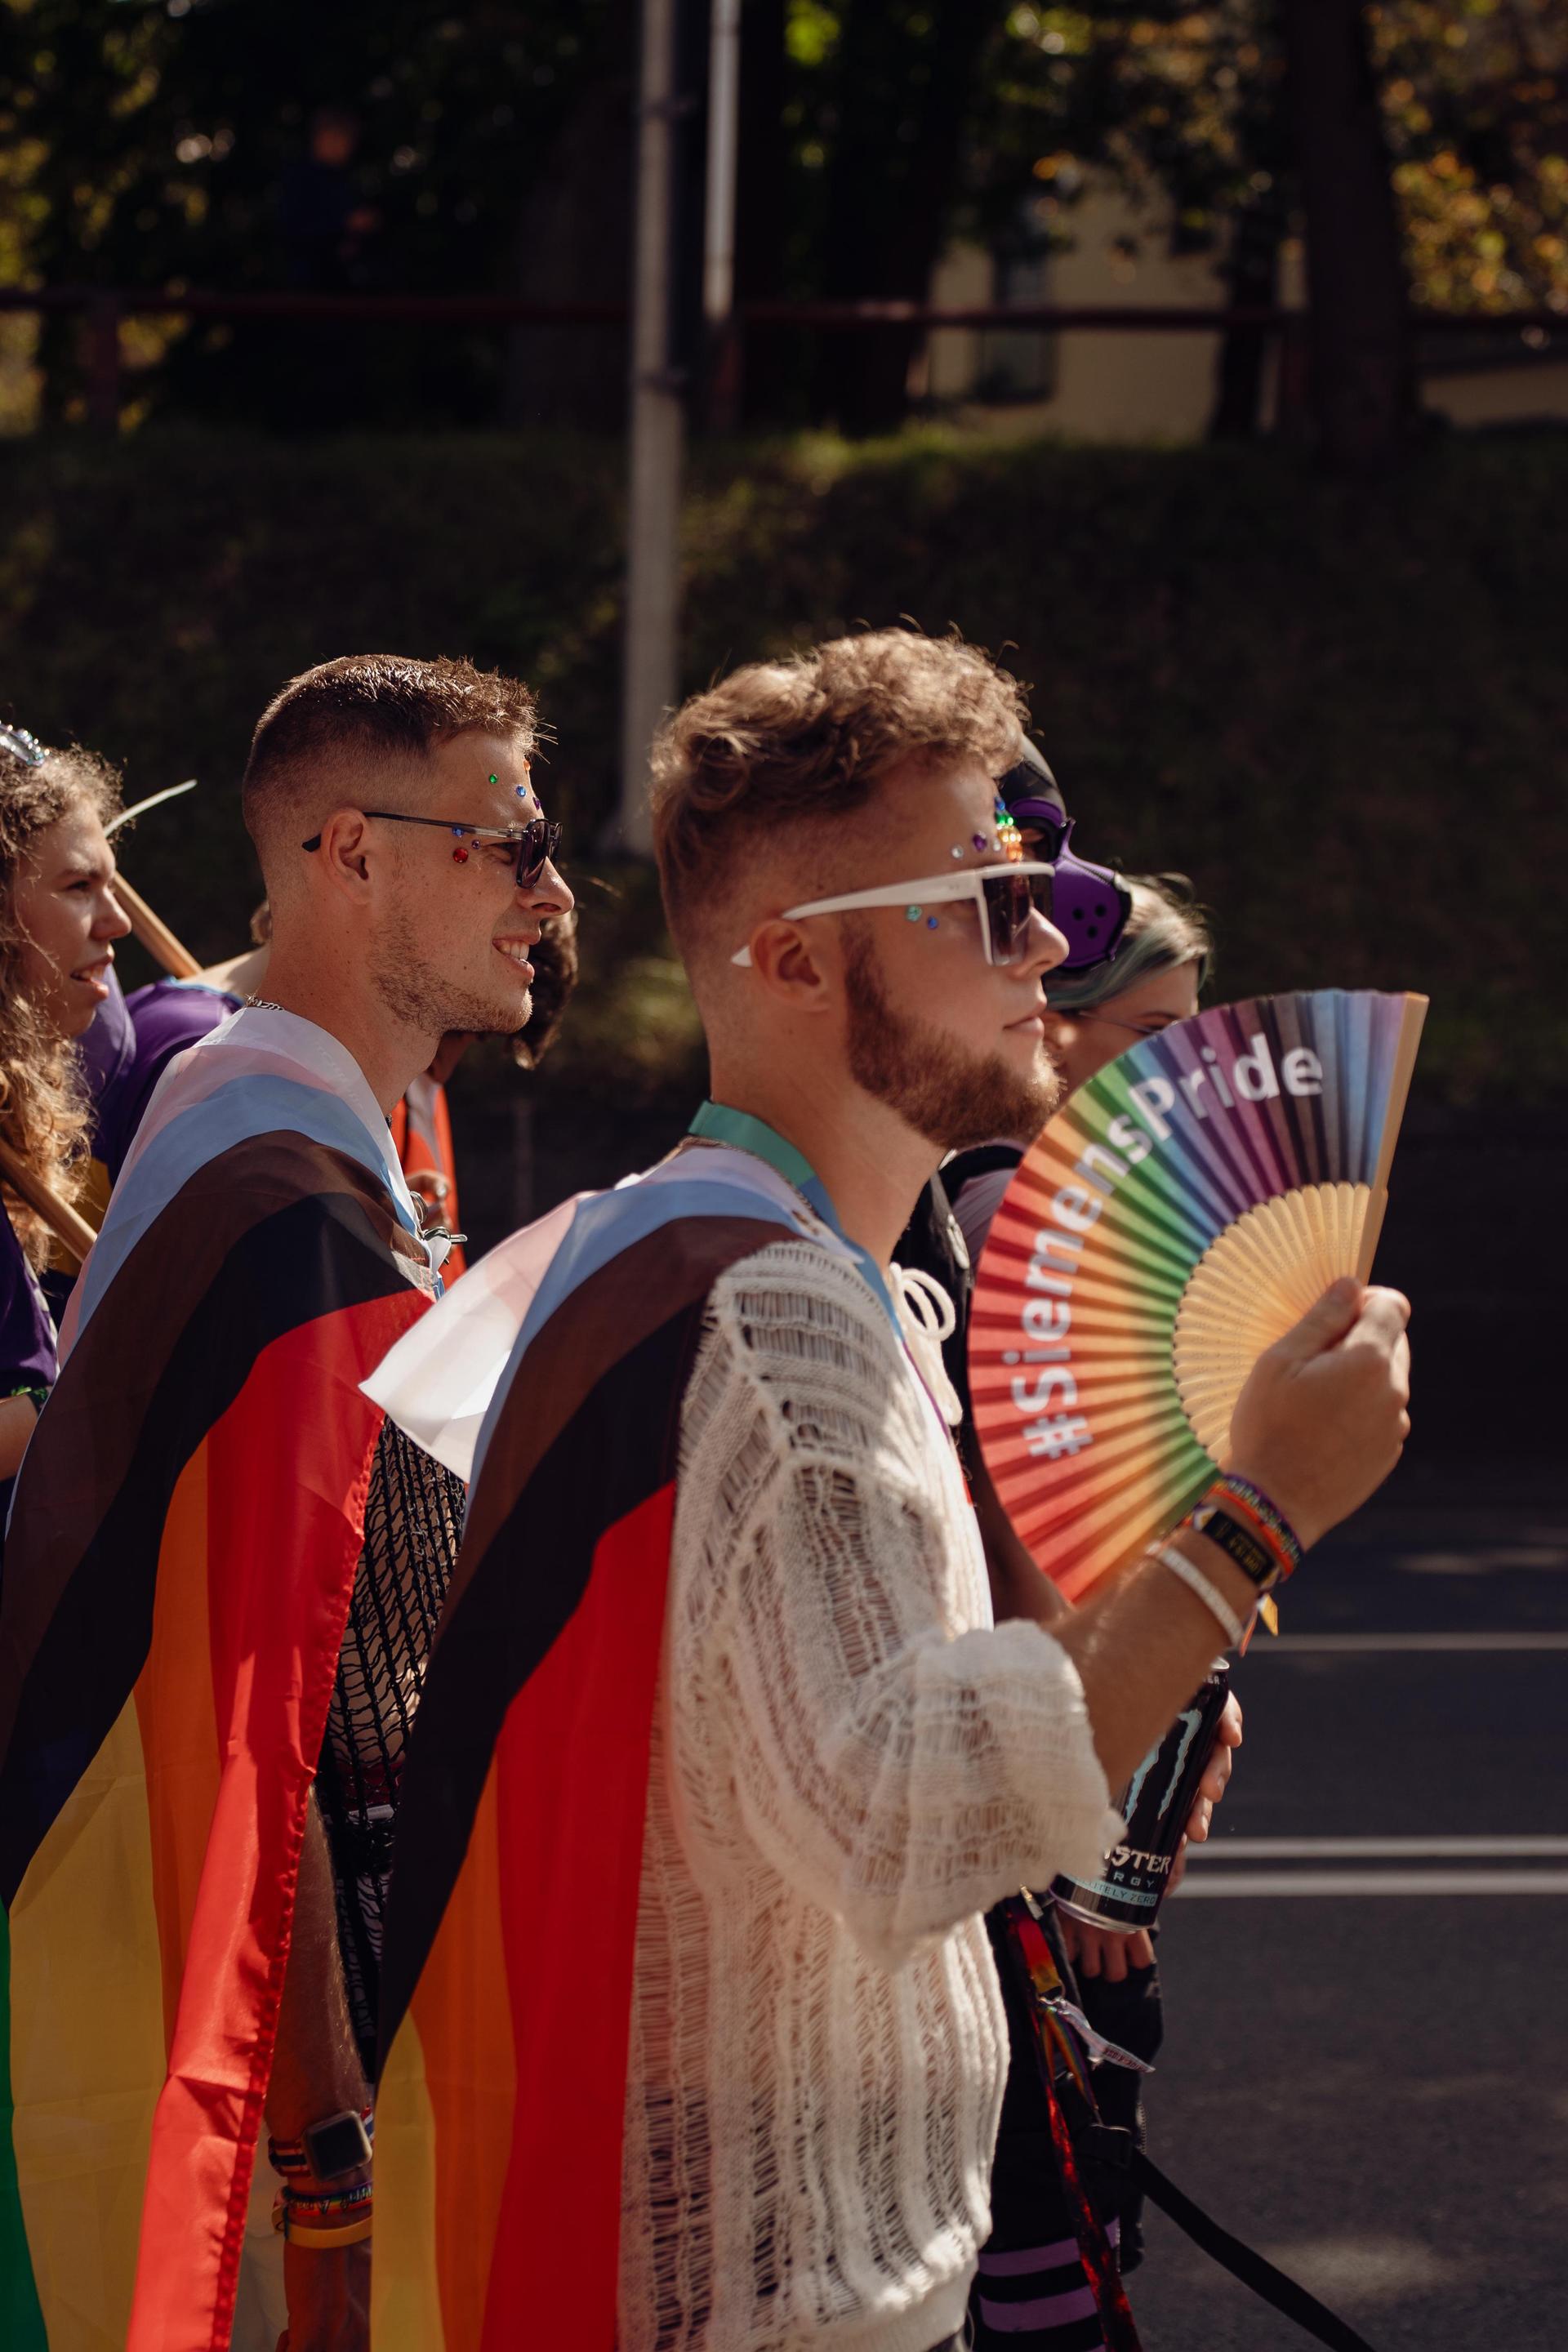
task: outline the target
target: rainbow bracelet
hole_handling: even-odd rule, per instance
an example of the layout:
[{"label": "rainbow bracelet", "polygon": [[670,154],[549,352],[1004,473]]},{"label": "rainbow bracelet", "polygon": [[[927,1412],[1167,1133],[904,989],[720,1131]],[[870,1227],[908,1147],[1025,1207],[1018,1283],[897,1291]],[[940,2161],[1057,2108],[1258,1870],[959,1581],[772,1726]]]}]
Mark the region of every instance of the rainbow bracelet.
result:
[{"label": "rainbow bracelet", "polygon": [[1300,1566],[1305,1550],[1290,1523],[1261,1490],[1232,1473],[1224,1473],[1210,1490],[1207,1499],[1217,1499],[1222,1494],[1235,1510],[1237,1507],[1256,1528],[1272,1537],[1287,1563],[1287,1574]]},{"label": "rainbow bracelet", "polygon": [[1195,1508],[1184,1527],[1214,1545],[1238,1568],[1259,1595],[1267,1594],[1289,1573],[1276,1548],[1263,1540],[1253,1528],[1205,1500]]},{"label": "rainbow bracelet", "polygon": [[285,2186],[275,2199],[272,2214],[273,2228],[289,2243],[312,2249],[326,2249],[361,2242],[372,2234],[374,2216],[374,2186],[366,2180],[343,2190],[324,2190],[315,2193],[298,2191]]}]

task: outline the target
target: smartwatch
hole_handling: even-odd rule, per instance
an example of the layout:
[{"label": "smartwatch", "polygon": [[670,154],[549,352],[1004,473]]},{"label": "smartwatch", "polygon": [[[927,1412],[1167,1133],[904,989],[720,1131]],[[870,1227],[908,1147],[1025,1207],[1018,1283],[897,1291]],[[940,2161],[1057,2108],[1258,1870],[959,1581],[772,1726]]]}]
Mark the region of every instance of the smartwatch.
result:
[{"label": "smartwatch", "polygon": [[371,2164],[373,2154],[372,2141],[363,2118],[358,2112],[344,2110],[304,2128],[302,2141],[315,2178],[328,2181]]}]

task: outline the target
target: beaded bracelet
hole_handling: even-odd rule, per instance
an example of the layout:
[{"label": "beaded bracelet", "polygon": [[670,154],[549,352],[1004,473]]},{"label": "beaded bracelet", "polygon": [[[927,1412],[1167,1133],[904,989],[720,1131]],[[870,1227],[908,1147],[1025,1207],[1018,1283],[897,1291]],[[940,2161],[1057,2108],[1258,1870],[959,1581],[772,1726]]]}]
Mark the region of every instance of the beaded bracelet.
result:
[{"label": "beaded bracelet", "polygon": [[353,2214],[374,2200],[374,2184],[367,2180],[340,2190],[299,2191],[286,2187],[279,2193],[289,2211],[317,2221],[324,2221],[339,2214]]},{"label": "beaded bracelet", "polygon": [[324,2190],[311,2195],[283,2187],[273,2202],[272,2227],[290,2243],[316,2249],[359,2243],[372,2233],[374,2214],[374,2187],[368,2180],[339,2191]]}]

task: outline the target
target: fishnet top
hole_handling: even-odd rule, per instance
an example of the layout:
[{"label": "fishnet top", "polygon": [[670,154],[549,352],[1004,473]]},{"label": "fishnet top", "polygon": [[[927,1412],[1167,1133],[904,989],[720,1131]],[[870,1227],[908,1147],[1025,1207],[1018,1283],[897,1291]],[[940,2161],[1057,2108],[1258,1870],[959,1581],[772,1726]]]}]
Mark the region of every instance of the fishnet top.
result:
[{"label": "fishnet top", "polygon": [[981,1914],[1011,1888],[1093,1868],[1117,1833],[1075,1668],[1048,1634],[1021,1622],[992,1629],[984,1558],[952,1445],[881,1306],[854,1265],[806,1240],[769,1245],[717,1283],[682,1411],[679,1482],[640,1889],[624,2161],[619,2352],[924,2351],[963,2324],[969,2281],[988,2227],[987,2180],[1007,2058],[1005,2015]]},{"label": "fishnet top", "polygon": [[431,1643],[456,1561],[466,1493],[462,1482],[388,1420],[383,1426],[373,1462],[366,1503],[364,1534],[329,1714],[316,1790],[333,1864],[341,1951],[352,2021],[368,2075],[374,2065],[381,1954],[402,1765],[424,1681]]}]

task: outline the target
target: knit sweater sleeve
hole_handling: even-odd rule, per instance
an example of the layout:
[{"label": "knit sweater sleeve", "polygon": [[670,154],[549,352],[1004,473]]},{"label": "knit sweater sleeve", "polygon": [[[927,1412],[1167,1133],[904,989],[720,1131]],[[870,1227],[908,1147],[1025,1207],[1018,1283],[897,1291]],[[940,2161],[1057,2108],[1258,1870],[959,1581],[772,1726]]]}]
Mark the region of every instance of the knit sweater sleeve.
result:
[{"label": "knit sweater sleeve", "polygon": [[1058,1870],[1092,1874],[1121,1827],[1110,1808],[1076,1668],[1059,1644],[1033,1623],[990,1624],[983,1556],[959,1475],[881,1307],[857,1272],[808,1244],[777,1244],[733,1269],[718,1286],[685,1405],[675,1556],[674,1705],[687,1830],[700,1850],[722,1854],[724,1809],[738,1816],[744,1842],[797,1890],[841,1920],[870,1957],[889,1969],[1021,1884],[1044,1885]]}]

